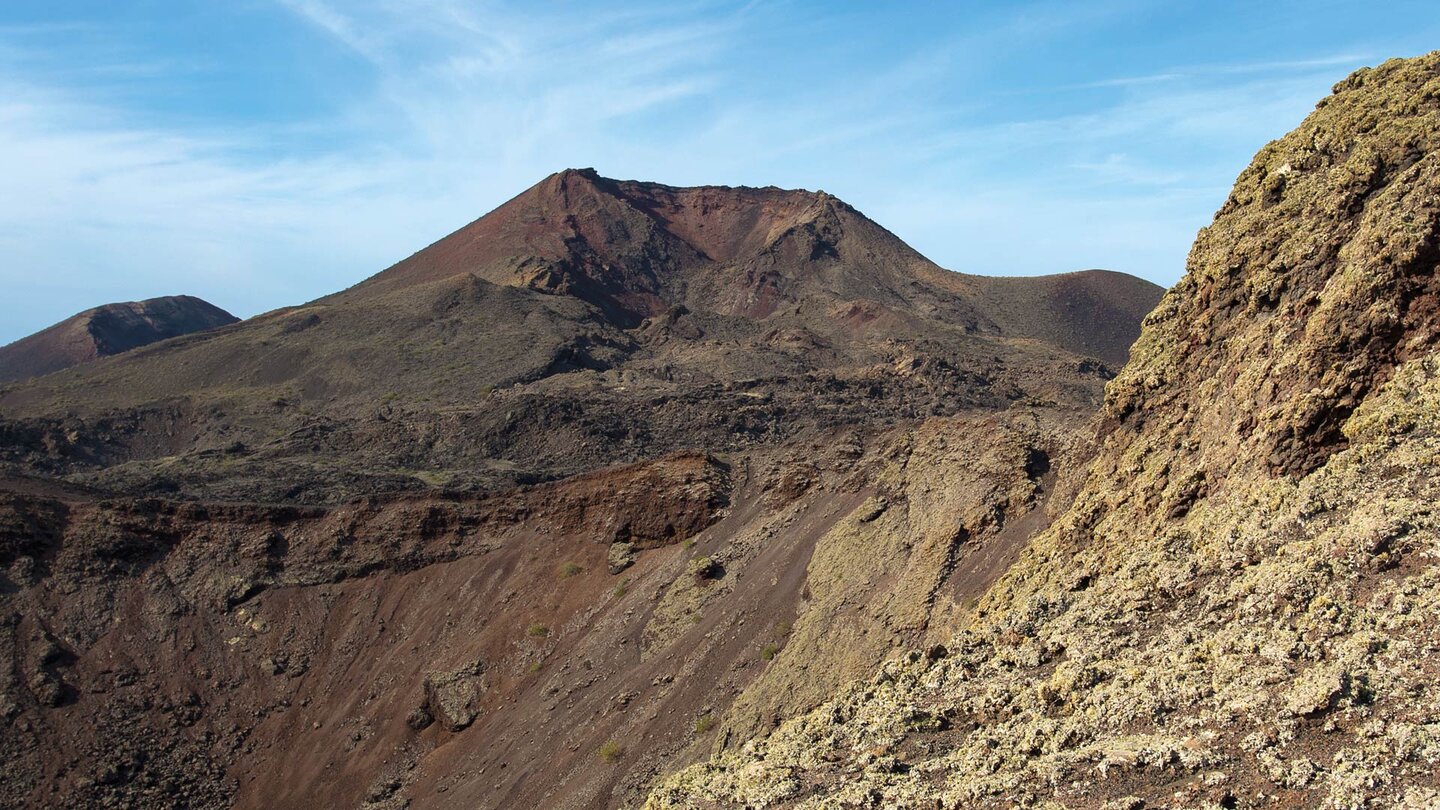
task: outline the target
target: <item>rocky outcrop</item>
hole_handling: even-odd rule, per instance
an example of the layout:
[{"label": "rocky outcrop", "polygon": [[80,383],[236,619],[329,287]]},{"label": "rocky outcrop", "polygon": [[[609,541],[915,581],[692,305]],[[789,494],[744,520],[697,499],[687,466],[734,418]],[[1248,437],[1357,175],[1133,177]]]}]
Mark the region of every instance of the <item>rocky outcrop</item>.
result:
[{"label": "rocky outcrop", "polygon": [[447,731],[456,732],[463,730],[472,724],[477,716],[484,689],[483,675],[484,667],[479,663],[473,663],[453,670],[434,672],[427,675],[424,682],[425,700],[420,710],[426,716],[435,718]]},{"label": "rocky outcrop", "polygon": [[1297,130],[1262,149],[1191,253],[1185,278],[1148,319],[1128,365],[1107,390],[1099,448],[1072,504],[966,615],[967,627],[939,647],[905,654],[767,738],[675,776],[653,793],[647,806],[856,806],[967,807],[995,803],[1069,807],[1434,806],[1440,799],[1432,763],[1440,753],[1432,629],[1440,614],[1440,571],[1432,551],[1440,530],[1431,505],[1440,494],[1432,474],[1440,439],[1440,373],[1434,301],[1440,228],[1440,53],[1360,71],[1337,86]]}]

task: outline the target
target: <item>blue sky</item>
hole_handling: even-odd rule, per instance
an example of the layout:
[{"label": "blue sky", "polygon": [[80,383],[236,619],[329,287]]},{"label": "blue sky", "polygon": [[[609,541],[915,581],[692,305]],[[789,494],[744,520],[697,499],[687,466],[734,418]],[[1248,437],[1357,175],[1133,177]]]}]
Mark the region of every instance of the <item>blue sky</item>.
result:
[{"label": "blue sky", "polygon": [[719,183],[821,188],[849,201],[945,267],[975,273],[1030,274],[1107,266],[1169,284],[1179,278],[1190,243],[1256,149],[1293,127],[1330,87],[1355,67],[1440,47],[1440,5],[1430,3],[1278,2],[851,3],[831,2],[489,3],[458,0],[5,1],[0,18],[0,344],[100,302],[193,293],[243,316],[313,298],[356,282],[462,225],[559,168],[592,166],[609,176],[682,184]]}]

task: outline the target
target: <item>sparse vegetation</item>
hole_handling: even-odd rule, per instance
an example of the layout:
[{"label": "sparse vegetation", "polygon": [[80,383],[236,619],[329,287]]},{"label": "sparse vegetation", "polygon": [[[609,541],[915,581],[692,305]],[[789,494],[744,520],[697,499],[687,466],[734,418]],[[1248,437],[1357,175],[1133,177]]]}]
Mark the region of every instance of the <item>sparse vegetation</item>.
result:
[{"label": "sparse vegetation", "polygon": [[533,638],[547,638],[550,634],[550,628],[544,624],[538,623],[532,623],[526,630],[526,636]]},{"label": "sparse vegetation", "polygon": [[612,764],[618,762],[625,754],[625,749],[620,744],[613,740],[609,740],[602,744],[597,750],[597,756],[604,762]]},{"label": "sparse vegetation", "polygon": [[612,591],[613,595],[616,599],[623,598],[628,593],[630,582],[631,581],[627,578],[616,585]]},{"label": "sparse vegetation", "polygon": [[696,718],[694,725],[694,731],[697,735],[706,733],[713,729],[716,723],[715,718],[710,714],[705,714]]},{"label": "sparse vegetation", "polygon": [[570,578],[580,574],[585,570],[582,566],[574,562],[568,561],[559,566],[557,570],[559,578],[564,579]]},{"label": "sparse vegetation", "polygon": [[721,566],[708,556],[704,556],[693,559],[690,564],[690,574],[698,579],[712,579],[717,577],[722,571]]},{"label": "sparse vegetation", "polygon": [[448,481],[450,477],[446,474],[441,472],[428,470],[416,470],[408,473],[413,477],[421,481],[430,487],[435,488],[443,487]]},{"label": "sparse vegetation", "polygon": [[768,643],[762,647],[760,653],[762,659],[766,661],[770,661],[774,659],[779,652],[780,648],[776,643]]}]

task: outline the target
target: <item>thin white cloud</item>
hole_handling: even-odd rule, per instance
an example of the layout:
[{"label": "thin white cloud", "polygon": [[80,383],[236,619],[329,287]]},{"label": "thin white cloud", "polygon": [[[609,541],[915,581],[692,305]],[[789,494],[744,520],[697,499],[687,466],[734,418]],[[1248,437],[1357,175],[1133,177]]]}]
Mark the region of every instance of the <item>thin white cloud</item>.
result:
[{"label": "thin white cloud", "polygon": [[383,62],[384,46],[349,17],[322,0],[279,0],[282,4],[310,23],[314,25],[354,52],[375,63]]},{"label": "thin white cloud", "polygon": [[1143,75],[1118,77],[1060,86],[1048,90],[1065,90],[1139,86],[1153,84],[1196,80],[1221,76],[1312,71],[1316,69],[1343,66],[1351,68],[1374,61],[1374,55],[1362,53],[1343,53],[1327,56],[1301,60],[1255,61],[1174,66],[1162,71]]}]

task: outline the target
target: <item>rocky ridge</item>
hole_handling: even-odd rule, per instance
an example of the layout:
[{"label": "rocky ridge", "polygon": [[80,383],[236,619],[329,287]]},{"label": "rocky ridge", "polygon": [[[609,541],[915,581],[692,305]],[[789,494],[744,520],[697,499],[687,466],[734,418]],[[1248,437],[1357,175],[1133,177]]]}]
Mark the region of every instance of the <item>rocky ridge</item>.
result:
[{"label": "rocky ridge", "polygon": [[1440,252],[1440,58],[1439,53],[1359,71],[1341,83],[1294,132],[1262,149],[1190,254],[1186,276],[1147,319],[1129,363],[1107,389],[1098,449],[1073,502],[966,615],[962,633],[897,659],[769,736],[679,774],[652,792],[646,807],[966,807],[989,803],[1055,807],[1428,807],[1439,803],[1440,707],[1434,693],[1435,624],[1440,615],[1435,466],[1440,440],[1435,279]]}]

